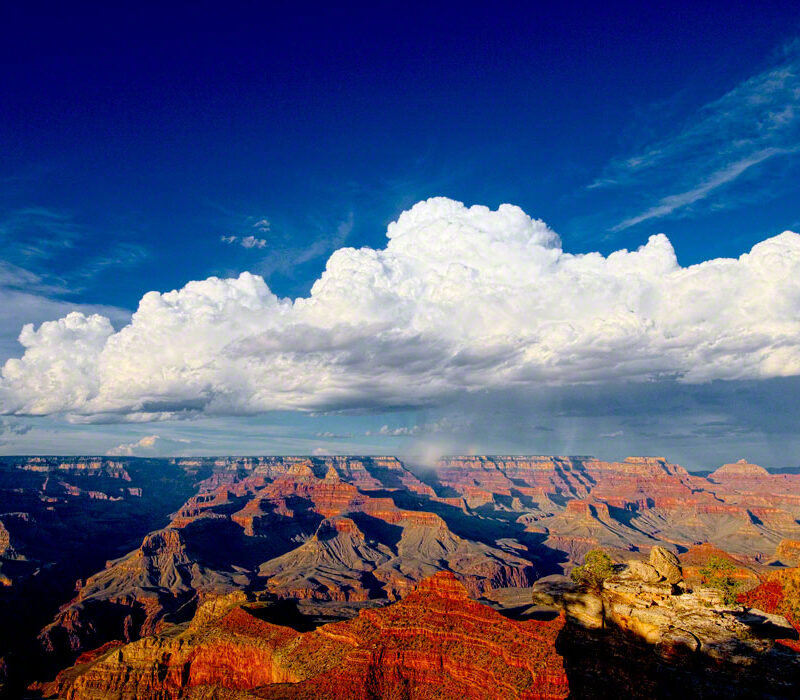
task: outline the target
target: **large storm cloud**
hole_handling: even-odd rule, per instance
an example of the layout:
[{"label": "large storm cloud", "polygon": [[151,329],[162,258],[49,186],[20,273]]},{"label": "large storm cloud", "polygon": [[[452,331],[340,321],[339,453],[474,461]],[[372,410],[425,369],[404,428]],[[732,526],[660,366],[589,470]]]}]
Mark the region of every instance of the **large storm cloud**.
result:
[{"label": "large storm cloud", "polygon": [[682,268],[666,235],[653,236],[637,251],[620,250],[609,255],[564,253],[557,235],[543,222],[506,203],[495,211],[436,197],[413,206],[388,227],[386,248],[337,249],[307,298],[278,299],[260,276],[244,273],[237,278],[193,281],[178,291],[145,293],[129,324],[116,331],[105,316],[72,313],[59,320],[23,328],[19,339],[26,350],[21,358],[8,360],[1,373],[0,407],[5,414],[67,414],[125,420],[145,420],[203,413],[221,415],[294,409],[314,411],[436,405],[468,392],[589,383],[649,380],[666,376],[691,384],[717,379],[756,379],[800,374],[800,235],[788,231],[763,241],[737,259],[717,259]]}]

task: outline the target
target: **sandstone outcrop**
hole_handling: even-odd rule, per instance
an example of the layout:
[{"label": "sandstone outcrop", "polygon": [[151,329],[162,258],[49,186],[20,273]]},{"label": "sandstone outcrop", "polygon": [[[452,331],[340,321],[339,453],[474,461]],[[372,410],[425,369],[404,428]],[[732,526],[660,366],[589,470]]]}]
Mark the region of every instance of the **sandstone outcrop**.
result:
[{"label": "sandstone outcrop", "polygon": [[[565,614],[568,626],[559,648],[565,656],[573,692],[580,697],[610,697],[620,692],[629,697],[680,697],[690,686],[694,697],[790,698],[795,696],[800,684],[800,656],[787,649],[798,640],[797,630],[773,606],[771,610],[725,606],[715,590],[703,588],[677,593],[673,583],[663,580],[652,582],[648,565],[643,569],[635,564],[626,566],[619,575],[606,580],[599,591],[589,590],[563,578],[538,581],[533,590],[533,603],[541,608],[548,606]],[[749,602],[760,602],[764,596],[753,593]],[[667,560],[659,551],[656,560]],[[609,668],[618,676],[608,677]],[[639,576],[641,570],[647,574],[646,579]]]},{"label": "sandstone outcrop", "polygon": [[643,581],[647,583],[656,583],[662,580],[663,576],[656,567],[649,563],[636,560],[631,560],[627,562],[627,567],[632,577]]}]

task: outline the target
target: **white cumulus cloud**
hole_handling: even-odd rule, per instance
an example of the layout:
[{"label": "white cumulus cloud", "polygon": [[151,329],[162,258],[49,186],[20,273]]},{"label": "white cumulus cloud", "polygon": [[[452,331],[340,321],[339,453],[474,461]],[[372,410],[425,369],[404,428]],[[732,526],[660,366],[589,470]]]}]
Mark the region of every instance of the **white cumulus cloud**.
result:
[{"label": "white cumulus cloud", "polygon": [[25,325],[20,336],[24,355],[6,362],[0,381],[0,412],[7,414],[62,414],[140,420],[198,414],[249,414],[275,410],[345,410],[435,405],[467,392],[611,381],[647,380],[666,375],[688,382],[800,375],[800,235],[787,232],[766,240],[736,259],[717,259],[682,268],[666,235],[652,236],[639,250],[575,255],[563,252],[558,236],[541,221],[506,203],[495,210],[435,197],[414,206],[388,227],[386,248],[342,248],[334,252],[308,297],[293,300],[276,298],[261,277],[246,272],[234,279],[209,278],[170,292],[145,294],[129,324],[116,331],[105,316],[77,312],[39,326]]},{"label": "white cumulus cloud", "polygon": [[158,454],[174,453],[177,448],[185,448],[191,441],[184,439],[163,438],[156,434],[143,437],[137,441],[129,443],[123,443],[107,451],[105,455],[112,456],[154,456]]},{"label": "white cumulus cloud", "polygon": [[108,450],[106,454],[110,456],[138,456],[145,452],[153,455],[156,444],[159,439],[159,435],[146,436],[135,442],[129,443],[124,443]]}]

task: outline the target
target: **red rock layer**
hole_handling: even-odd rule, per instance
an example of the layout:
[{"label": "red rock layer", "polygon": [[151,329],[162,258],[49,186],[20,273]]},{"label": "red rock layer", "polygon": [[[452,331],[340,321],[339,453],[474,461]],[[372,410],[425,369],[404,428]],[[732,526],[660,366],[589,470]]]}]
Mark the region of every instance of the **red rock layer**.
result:
[{"label": "red rock layer", "polygon": [[257,609],[237,606],[222,611],[218,617],[199,616],[186,630],[150,638],[100,654],[86,665],[64,671],[46,691],[71,700],[132,697],[142,700],[186,697],[190,691],[209,694],[221,689],[252,692],[227,697],[357,700],[404,698],[412,700],[545,700],[568,697],[569,689],[563,665],[554,643],[564,624],[563,616],[549,622],[509,620],[490,608],[474,602],[452,574],[442,572],[425,581],[404,600],[386,608],[364,611],[355,620],[325,625],[312,632],[301,633],[260,620]]}]

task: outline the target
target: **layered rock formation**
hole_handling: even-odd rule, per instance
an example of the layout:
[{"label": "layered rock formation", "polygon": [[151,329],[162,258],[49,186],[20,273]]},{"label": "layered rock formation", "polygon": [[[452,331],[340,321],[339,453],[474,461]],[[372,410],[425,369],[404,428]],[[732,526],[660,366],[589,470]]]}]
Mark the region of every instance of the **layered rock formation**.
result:
[{"label": "layered rock formation", "polygon": [[[78,595],[64,607],[39,636],[47,649],[76,653],[115,639],[129,640],[158,631],[163,622],[187,620],[204,598],[239,590],[263,590],[282,598],[351,602],[396,600],[424,578],[442,569],[454,571],[474,595],[496,586],[531,585],[537,574],[534,565],[509,545],[494,546],[456,535],[440,515],[422,508],[433,492],[396,460],[385,458],[269,458],[213,465],[217,470],[175,514],[168,528],[147,536],[140,547],[80,584]],[[396,501],[407,501],[414,509],[397,506]]]},{"label": "layered rock formation", "polygon": [[[0,610],[26,611],[15,591],[47,601],[26,622],[26,646],[14,639],[4,648],[34,659],[42,678],[49,672],[34,649],[45,649],[54,663],[62,664],[95,647],[164,632],[169,624],[187,622],[205,602],[230,593],[259,591],[276,599],[300,601],[301,607],[326,620],[350,618],[366,607],[389,604],[407,595],[422,580],[438,571],[452,571],[473,597],[493,597],[496,590],[523,590],[544,574],[567,573],[590,549],[604,548],[643,582],[675,586],[674,566],[681,566],[689,589],[699,583],[699,570],[712,554],[730,557],[743,590],[757,585],[773,562],[794,563],[800,540],[800,475],[772,474],[745,461],[724,466],[704,479],[659,457],[636,457],[610,463],[590,457],[465,456],[442,459],[435,469],[409,468],[393,457],[228,457],[163,460],[38,458],[7,460],[0,473]],[[59,588],[37,588],[32,582],[43,580],[59,581]],[[654,561],[648,558],[654,546],[663,548]]]},{"label": "layered rock formation", "polygon": [[82,664],[66,671],[44,690],[46,696],[79,700],[126,698],[148,699],[217,697],[240,698],[318,698],[322,700],[368,700],[383,698],[488,700],[501,697],[511,700],[542,700],[567,697],[569,691],[563,665],[554,645],[564,620],[515,622],[469,599],[466,590],[451,573],[440,573],[423,582],[401,602],[376,610],[367,610],[351,621],[324,625],[306,634],[268,622],[269,607],[244,604],[240,594],[205,604],[190,623],[128,645],[105,650]]},{"label": "layered rock formation", "polygon": [[687,547],[707,542],[755,564],[772,561],[776,547],[782,539],[800,539],[800,475],[770,473],[743,460],[720,468],[707,478],[693,475],[681,467],[657,457],[633,457],[620,462],[605,462],[588,457],[471,457],[443,458],[436,474],[441,494],[455,500],[458,496],[478,512],[518,512],[518,521],[530,532],[541,535],[541,545],[565,554],[568,563],[580,560],[589,549],[600,547],[617,553],[620,557],[658,543]]}]

